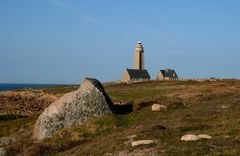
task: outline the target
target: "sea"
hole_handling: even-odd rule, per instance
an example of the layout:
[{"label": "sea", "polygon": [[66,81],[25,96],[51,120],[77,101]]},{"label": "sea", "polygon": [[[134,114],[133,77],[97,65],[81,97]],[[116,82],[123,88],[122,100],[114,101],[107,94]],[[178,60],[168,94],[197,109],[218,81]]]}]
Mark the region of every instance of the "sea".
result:
[{"label": "sea", "polygon": [[25,84],[9,83],[0,83],[0,91],[6,91],[19,89],[34,88],[41,88],[48,87],[59,86],[63,86],[63,84]]}]

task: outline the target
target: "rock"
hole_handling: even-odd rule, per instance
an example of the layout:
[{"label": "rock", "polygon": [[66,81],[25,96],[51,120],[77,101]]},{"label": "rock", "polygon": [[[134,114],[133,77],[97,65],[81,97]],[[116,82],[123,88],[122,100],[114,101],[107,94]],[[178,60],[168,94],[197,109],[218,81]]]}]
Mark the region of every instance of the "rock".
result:
[{"label": "rock", "polygon": [[39,140],[50,137],[57,131],[65,127],[69,127],[73,125],[79,125],[85,122],[89,118],[98,116],[114,112],[113,104],[112,104],[111,100],[105,92],[103,86],[98,80],[90,78],[86,78],[82,83],[79,89],[70,93],[64,95],[44,110],[44,111],[39,117],[34,127],[33,134],[33,139]]},{"label": "rock", "polygon": [[208,135],[204,134],[195,135],[191,134],[188,134],[183,136],[182,135],[181,140],[186,141],[195,141],[203,139],[212,139],[212,137]]},{"label": "rock", "polygon": [[155,143],[151,140],[141,140],[137,141],[133,141],[132,143],[132,147],[133,147],[141,145],[146,145]]},{"label": "rock", "polygon": [[6,156],[6,152],[4,148],[0,148],[0,156]]},{"label": "rock", "polygon": [[160,111],[168,109],[167,108],[167,106],[159,104],[153,104],[152,107],[152,111],[158,111],[156,112]]},{"label": "rock", "polygon": [[204,139],[212,139],[212,137],[208,135],[204,134],[202,134],[198,135],[199,138]]},{"label": "rock", "polygon": [[132,136],[127,136],[124,140],[126,141],[122,142],[127,145],[128,144],[132,143],[134,140],[135,137],[136,139],[137,135],[130,135]]},{"label": "rock", "polygon": [[183,141],[196,141],[202,139],[196,135],[190,134],[188,134],[181,137],[182,142]]},{"label": "rock", "polygon": [[125,138],[129,139],[133,139],[137,137],[137,135],[130,135],[132,136],[128,136]]},{"label": "rock", "polygon": [[6,146],[16,141],[14,137],[0,137],[0,146]]}]

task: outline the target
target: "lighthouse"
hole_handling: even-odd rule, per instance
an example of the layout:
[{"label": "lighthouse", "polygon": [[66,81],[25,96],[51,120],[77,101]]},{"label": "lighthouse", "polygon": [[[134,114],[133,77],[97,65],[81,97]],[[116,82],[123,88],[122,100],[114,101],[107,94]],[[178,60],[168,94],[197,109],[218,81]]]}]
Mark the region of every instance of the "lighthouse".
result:
[{"label": "lighthouse", "polygon": [[144,48],[141,42],[142,41],[139,41],[136,46],[135,50],[134,59],[134,69],[139,70],[144,70]]},{"label": "lighthouse", "polygon": [[150,80],[150,76],[148,72],[145,68],[144,55],[144,48],[143,44],[139,41],[140,42],[137,42],[134,54],[134,65],[133,69],[130,69],[126,68],[125,72],[124,70],[123,81],[146,81]]}]

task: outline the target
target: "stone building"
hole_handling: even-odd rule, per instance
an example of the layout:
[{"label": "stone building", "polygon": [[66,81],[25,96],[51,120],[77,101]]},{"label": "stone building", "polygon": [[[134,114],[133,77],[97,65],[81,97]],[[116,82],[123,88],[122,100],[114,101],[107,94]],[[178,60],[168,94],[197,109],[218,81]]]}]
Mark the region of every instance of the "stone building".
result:
[{"label": "stone building", "polygon": [[145,68],[144,63],[144,48],[141,42],[139,41],[136,46],[134,57],[134,69],[130,69],[126,68],[125,72],[124,70],[123,81],[139,81],[150,80],[150,76],[148,72]]},{"label": "stone building", "polygon": [[160,70],[157,75],[156,80],[178,80],[178,76],[175,71],[176,70],[173,70],[168,68],[164,70]]},{"label": "stone building", "polygon": [[129,69],[127,67],[124,73],[124,76],[123,81],[143,81],[150,80],[150,76],[147,70],[143,70]]}]

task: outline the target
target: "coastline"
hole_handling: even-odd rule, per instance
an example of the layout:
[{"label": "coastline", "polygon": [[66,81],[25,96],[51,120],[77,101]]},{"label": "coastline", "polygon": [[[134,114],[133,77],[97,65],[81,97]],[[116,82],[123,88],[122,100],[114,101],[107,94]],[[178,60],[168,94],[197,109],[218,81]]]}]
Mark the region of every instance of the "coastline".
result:
[{"label": "coastline", "polygon": [[69,84],[29,84],[25,83],[27,84],[23,83],[0,83],[0,92],[3,91],[19,90],[28,88],[40,88],[53,87],[62,86],[66,86]]}]

